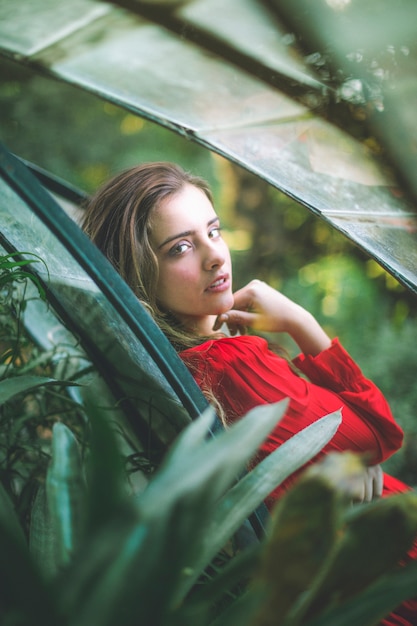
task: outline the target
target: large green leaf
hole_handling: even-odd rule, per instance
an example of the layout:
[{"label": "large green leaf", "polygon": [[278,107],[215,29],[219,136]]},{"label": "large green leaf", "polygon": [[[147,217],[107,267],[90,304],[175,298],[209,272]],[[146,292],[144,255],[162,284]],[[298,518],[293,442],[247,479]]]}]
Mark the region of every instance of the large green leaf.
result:
[{"label": "large green leaf", "polygon": [[265,598],[257,616],[250,626],[273,626],[283,624],[288,613],[297,603],[322,568],[335,543],[338,526],[338,499],[336,491],[325,482],[316,477],[312,480],[307,480],[303,476],[298,483],[280,500],[274,512],[268,539],[264,546],[261,565],[256,576],[256,586],[265,590]]},{"label": "large green leaf", "polygon": [[[322,462],[311,467],[277,505],[269,538],[264,547],[261,567],[257,576],[257,586],[265,589],[267,593],[260,611],[250,626],[301,626],[314,619],[322,626],[322,616],[331,610],[334,621],[327,623],[340,624],[337,608],[342,611],[347,601],[354,598],[377,580],[391,574],[410,548],[417,533],[417,494],[409,492],[351,507],[351,496],[356,490],[356,481],[363,473],[363,463],[357,454],[346,453],[329,455]],[[381,607],[374,604],[375,613],[367,613],[369,622],[363,619],[351,620],[350,624],[373,625],[382,618]]]},{"label": "large green leaf", "polygon": [[[345,601],[355,596],[381,577],[394,570],[397,565],[406,555],[417,535],[417,495],[413,491],[378,500],[356,509],[355,513],[346,519],[345,528],[340,532],[331,556],[323,565],[320,574],[315,580],[310,592],[306,595],[297,616],[300,622],[321,614],[325,607],[330,608],[343,605]],[[369,623],[374,624],[381,613],[377,613]],[[417,595],[415,589],[412,595]],[[396,608],[394,603],[390,608]]]},{"label": "large green leaf", "polygon": [[[184,432],[178,439],[166,461],[143,494],[138,497],[136,519],[132,520],[126,515],[118,521],[111,522],[82,546],[85,558],[81,564],[74,563],[71,573],[71,580],[64,591],[65,600],[77,626],[86,626],[92,623],[102,626],[114,624],[119,619],[122,624],[136,624],[139,613],[143,624],[160,623],[176,608],[177,589],[183,579],[195,575],[194,569],[203,539],[207,530],[214,504],[236,478],[278,420],[286,403],[261,412],[253,411],[232,427],[212,438],[207,438],[213,419],[213,411],[207,411],[190,425],[191,432]],[[90,589],[89,597],[83,595],[86,588]]]},{"label": "large green leaf", "polygon": [[[208,410],[180,436],[164,465],[141,496],[137,500],[138,518],[130,522],[126,517],[116,533],[116,523],[105,528],[84,547],[86,562],[71,572],[72,590],[66,589],[67,602],[73,607],[74,621],[78,626],[86,626],[92,622],[101,626],[111,626],[118,619],[125,625],[138,623],[138,614],[142,623],[170,623],[190,587],[206,566],[211,554],[229,538],[225,529],[220,543],[218,538],[208,539],[217,512],[218,501],[231,485],[285,411],[287,402],[253,410],[229,429],[221,432],[211,439],[207,436],[214,414]],[[327,417],[327,429],[324,424],[315,426],[321,434],[323,446],[332,435],[339,422],[339,415]],[[256,508],[267,492],[260,489],[257,495],[254,483],[250,481],[251,507]],[[308,442],[309,454],[299,454],[301,463],[317,452],[311,445],[312,430],[303,439]],[[228,526],[231,532],[244,521],[246,515],[243,508]],[[264,481],[264,473],[258,469],[256,474],[259,485]],[[271,480],[267,487],[268,492],[277,485]],[[210,547],[204,550],[204,560],[200,559],[203,544]],[[82,593],[88,587],[91,592],[88,598]],[[276,476],[287,475],[282,467]],[[285,463],[285,455],[279,459],[279,464]],[[271,472],[275,462],[268,461]],[[221,519],[215,521],[221,529]],[[245,497],[243,488],[239,496]],[[299,439],[297,448],[304,440]]]}]

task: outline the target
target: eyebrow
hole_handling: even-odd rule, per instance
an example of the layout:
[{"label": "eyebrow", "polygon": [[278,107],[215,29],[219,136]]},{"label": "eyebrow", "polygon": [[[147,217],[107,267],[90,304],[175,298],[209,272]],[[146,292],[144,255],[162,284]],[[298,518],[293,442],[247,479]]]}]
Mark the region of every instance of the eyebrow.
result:
[{"label": "eyebrow", "polygon": [[[165,246],[167,244],[180,238],[189,236],[194,234],[196,232],[193,230],[187,230],[189,231],[184,231],[177,234],[169,237],[162,242],[158,247],[158,250]],[[220,217],[216,216],[210,220],[207,224],[207,227],[219,221],[219,218]]]}]

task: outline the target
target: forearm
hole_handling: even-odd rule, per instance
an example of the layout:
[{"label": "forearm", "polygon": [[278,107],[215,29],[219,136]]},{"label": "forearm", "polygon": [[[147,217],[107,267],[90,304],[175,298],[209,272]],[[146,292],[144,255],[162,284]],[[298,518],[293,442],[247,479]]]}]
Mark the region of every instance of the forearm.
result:
[{"label": "forearm", "polygon": [[288,333],[299,347],[303,354],[308,355],[315,356],[324,350],[329,348],[331,344],[331,339],[313,316],[303,308],[299,307],[299,311],[293,316],[288,326]]}]

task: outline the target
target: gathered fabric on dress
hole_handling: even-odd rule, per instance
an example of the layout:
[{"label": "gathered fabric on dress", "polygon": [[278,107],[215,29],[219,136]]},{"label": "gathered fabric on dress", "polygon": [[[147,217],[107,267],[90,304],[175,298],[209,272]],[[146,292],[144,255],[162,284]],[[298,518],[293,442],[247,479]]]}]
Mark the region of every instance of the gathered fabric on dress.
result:
[{"label": "gathered fabric on dress", "polygon": [[[403,431],[395,421],[388,404],[382,393],[374,383],[365,377],[358,366],[336,338],[332,340],[331,346],[314,357],[301,354],[293,360],[294,367],[284,358],[270,350],[266,340],[257,336],[244,335],[210,340],[180,353],[181,358],[190,370],[200,388],[211,393],[221,405],[228,423],[233,423],[257,405],[274,403],[288,397],[289,405],[285,414],[261,446],[256,457],[257,463],[291,437],[317,420],[337,410],[341,410],[342,422],[332,439],[310,463],[330,452],[350,451],[367,455],[371,465],[382,463],[401,447],[403,439]],[[410,626],[417,623],[417,601],[412,600],[405,603],[394,613],[381,623],[385,626]],[[396,478],[384,473],[383,496],[410,490],[408,486]],[[271,509],[274,503],[296,480],[301,470],[295,473],[271,493],[266,502]],[[408,555],[413,559],[417,559],[417,542]]]}]

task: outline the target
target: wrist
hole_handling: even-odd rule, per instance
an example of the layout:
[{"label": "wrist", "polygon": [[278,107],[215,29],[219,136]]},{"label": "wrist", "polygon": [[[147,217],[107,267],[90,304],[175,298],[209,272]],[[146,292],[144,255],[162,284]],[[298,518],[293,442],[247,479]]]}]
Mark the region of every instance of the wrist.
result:
[{"label": "wrist", "polygon": [[331,346],[331,339],[313,316],[306,310],[299,307],[300,309],[291,321],[290,327],[288,332],[292,338],[297,344],[302,352],[306,355],[315,356]]}]

